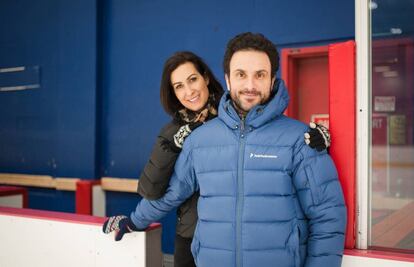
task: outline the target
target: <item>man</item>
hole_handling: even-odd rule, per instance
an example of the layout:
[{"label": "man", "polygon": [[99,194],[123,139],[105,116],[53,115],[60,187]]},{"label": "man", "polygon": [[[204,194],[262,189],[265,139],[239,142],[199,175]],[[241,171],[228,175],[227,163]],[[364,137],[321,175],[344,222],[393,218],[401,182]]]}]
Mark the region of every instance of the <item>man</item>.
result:
[{"label": "man", "polygon": [[141,201],[129,219],[125,217],[119,225],[114,224],[121,239],[123,234],[132,230],[143,229],[199,190],[200,196],[198,203],[198,221],[192,245],[192,252],[197,266],[220,267],[242,266],[317,267],[324,266],[339,267],[342,259],[346,213],[341,189],[333,162],[326,151],[318,152],[304,144],[303,138],[308,126],[282,115],[288,104],[288,94],[283,82],[275,77],[278,67],[278,54],[274,45],[261,34],[244,33],[237,36],[229,42],[224,58],[225,79],[229,92],[221,98],[218,118],[212,120],[197,129],[187,138],[182,151],[176,163],[175,171],[165,196],[155,201]]}]

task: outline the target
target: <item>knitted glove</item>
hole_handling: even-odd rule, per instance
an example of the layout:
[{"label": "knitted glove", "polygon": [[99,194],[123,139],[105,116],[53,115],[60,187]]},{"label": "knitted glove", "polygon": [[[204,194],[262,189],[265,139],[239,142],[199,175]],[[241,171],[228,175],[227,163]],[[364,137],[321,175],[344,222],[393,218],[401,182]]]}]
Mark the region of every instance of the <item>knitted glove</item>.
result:
[{"label": "knitted glove", "polygon": [[310,122],[310,129],[307,133],[303,134],[305,135],[305,143],[311,147],[312,148],[318,150],[316,151],[321,151],[328,148],[330,146],[331,140],[329,130],[325,127],[319,124],[313,123],[315,122]]},{"label": "knitted glove", "polygon": [[202,122],[197,122],[195,123],[187,124],[180,127],[176,134],[173,136],[175,146],[180,149],[182,148],[185,138],[196,128],[203,124]]},{"label": "knitted glove", "polygon": [[133,231],[140,231],[136,227],[131,220],[131,219],[126,216],[122,215],[117,215],[119,216],[114,216],[110,217],[104,222],[103,227],[102,229],[105,234],[108,234],[114,231],[115,231],[115,241],[120,241],[122,238],[124,234],[129,233]]}]

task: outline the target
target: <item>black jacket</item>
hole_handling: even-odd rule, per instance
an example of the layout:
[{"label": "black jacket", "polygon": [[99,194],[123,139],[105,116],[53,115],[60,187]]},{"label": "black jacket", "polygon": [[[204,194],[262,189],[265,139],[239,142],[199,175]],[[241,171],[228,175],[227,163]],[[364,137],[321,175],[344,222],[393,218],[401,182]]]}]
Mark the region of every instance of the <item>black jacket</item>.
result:
[{"label": "black jacket", "polygon": [[[173,120],[162,128],[157,138],[148,162],[145,166],[139,178],[138,193],[144,198],[150,200],[155,200],[160,198],[165,194],[169,184],[170,178],[174,170],[175,163],[180,151],[177,149],[170,149],[168,145],[169,142],[173,142],[173,137],[174,135],[182,125],[179,121]],[[179,207],[177,211],[177,224],[176,233],[185,238],[192,238],[194,233],[195,227],[197,220],[197,202],[199,194],[197,192],[192,196]]]}]

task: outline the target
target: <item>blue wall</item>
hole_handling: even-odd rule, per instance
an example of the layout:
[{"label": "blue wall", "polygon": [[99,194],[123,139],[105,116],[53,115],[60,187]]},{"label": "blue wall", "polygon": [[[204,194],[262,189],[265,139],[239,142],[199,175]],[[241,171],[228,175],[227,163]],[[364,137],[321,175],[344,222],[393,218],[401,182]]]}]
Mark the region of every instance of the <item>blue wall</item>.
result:
[{"label": "blue wall", "polygon": [[0,68],[23,66],[40,66],[40,88],[30,90],[10,92],[0,92],[0,172],[47,174],[55,176],[63,176],[89,178],[94,177],[95,103],[96,79],[95,75],[96,47],[95,41],[96,15],[94,1],[59,1],[41,0],[37,1],[0,1]]},{"label": "blue wall", "polygon": [[159,84],[163,63],[167,57],[177,50],[191,50],[202,56],[212,68],[217,77],[224,82],[221,63],[227,41],[236,34],[245,31],[262,32],[277,44],[290,45],[295,43],[324,42],[347,38],[352,39],[354,34],[353,3],[349,1],[316,1],[282,1],[260,1],[242,0],[237,2],[216,0],[208,1],[122,1],[106,0],[103,8],[104,26],[103,42],[105,45],[103,79],[104,117],[103,127],[105,135],[103,144],[105,152],[103,161],[104,175],[128,177],[135,177],[145,164],[155,137],[160,127],[168,120],[159,102]]},{"label": "blue wall", "polygon": [[[168,1],[104,0],[100,1],[82,0],[65,1],[61,0],[49,0],[29,1],[0,1],[0,68],[18,66],[41,66],[41,88],[16,92],[0,92],[0,172],[26,173],[89,179],[103,176],[126,177],[136,179],[147,161],[155,138],[159,130],[168,120],[159,102],[159,84],[163,61],[176,50],[192,50],[204,58],[218,78],[223,81],[221,62],[227,41],[236,34],[245,31],[262,32],[280,47],[327,43],[354,38],[354,1],[303,0],[291,1],[258,0],[222,1]],[[29,200],[33,208],[73,211],[73,196],[53,190],[31,189]],[[128,214],[138,200],[136,195],[107,192],[107,215]],[[171,213],[163,222],[163,251],[173,253],[175,214]]]}]

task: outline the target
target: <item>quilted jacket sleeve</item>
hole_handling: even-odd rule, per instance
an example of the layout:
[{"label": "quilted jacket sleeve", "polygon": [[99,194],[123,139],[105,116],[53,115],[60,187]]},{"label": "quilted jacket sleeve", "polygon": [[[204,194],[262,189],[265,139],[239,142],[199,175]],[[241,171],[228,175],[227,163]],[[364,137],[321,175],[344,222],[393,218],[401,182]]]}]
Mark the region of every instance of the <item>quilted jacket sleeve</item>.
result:
[{"label": "quilted jacket sleeve", "polygon": [[167,148],[169,147],[163,144],[170,141],[179,128],[178,124],[171,122],[164,127],[160,132],[155,143],[149,160],[145,166],[139,178],[138,193],[145,199],[153,200],[161,198],[166,192],[172,174],[174,170],[174,166],[178,156],[179,152]]},{"label": "quilted jacket sleeve", "polygon": [[304,267],[318,267],[322,266],[339,267],[341,266],[344,244],[344,234],[346,226],[346,210],[342,191],[335,166],[332,160],[326,151],[318,152],[310,148],[301,141],[296,150],[294,158],[296,168],[293,174],[293,179],[301,206],[308,220],[308,227],[309,232],[307,250],[307,256]]},{"label": "quilted jacket sleeve", "polygon": [[186,149],[186,144],[180,155],[176,163],[174,173],[171,178],[168,188],[164,196],[157,200],[152,200],[142,199],[138,204],[135,211],[130,214],[131,219],[138,229],[145,229],[149,224],[162,218],[170,211],[174,208],[178,206],[191,196],[194,192],[198,190],[198,185],[195,178],[194,171],[192,167],[191,152]]}]

